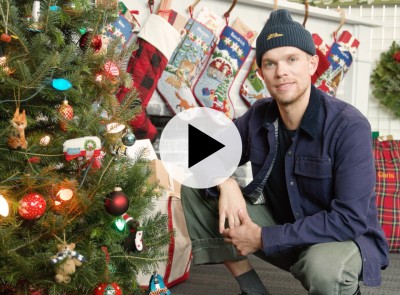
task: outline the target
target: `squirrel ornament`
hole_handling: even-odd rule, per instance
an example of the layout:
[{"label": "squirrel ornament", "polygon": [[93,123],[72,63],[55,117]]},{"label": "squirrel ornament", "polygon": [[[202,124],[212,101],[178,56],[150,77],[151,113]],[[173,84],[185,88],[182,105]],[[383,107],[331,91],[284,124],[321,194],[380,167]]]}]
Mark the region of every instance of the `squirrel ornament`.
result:
[{"label": "squirrel ornament", "polygon": [[20,114],[19,108],[16,108],[16,110],[11,121],[11,124],[13,128],[12,132],[7,142],[8,146],[12,149],[16,149],[20,147],[23,149],[27,149],[28,142],[26,141],[25,136],[25,129],[27,126],[27,122],[25,110],[23,110]]}]

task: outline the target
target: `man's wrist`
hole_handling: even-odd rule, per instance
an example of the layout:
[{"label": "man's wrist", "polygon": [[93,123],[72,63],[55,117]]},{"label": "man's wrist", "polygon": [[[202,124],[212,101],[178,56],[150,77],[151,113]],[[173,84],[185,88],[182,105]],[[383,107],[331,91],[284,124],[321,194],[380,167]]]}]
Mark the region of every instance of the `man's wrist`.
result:
[{"label": "man's wrist", "polygon": [[220,192],[223,187],[227,185],[237,184],[236,183],[236,182],[233,178],[229,178],[225,180],[221,183],[216,186],[219,192]]}]

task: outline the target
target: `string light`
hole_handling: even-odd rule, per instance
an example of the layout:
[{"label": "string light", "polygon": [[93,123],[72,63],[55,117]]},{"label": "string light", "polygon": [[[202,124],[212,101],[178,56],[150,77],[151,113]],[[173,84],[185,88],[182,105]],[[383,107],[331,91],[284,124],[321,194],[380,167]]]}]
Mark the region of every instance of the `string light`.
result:
[{"label": "string light", "polygon": [[57,193],[55,197],[53,197],[54,202],[55,200],[55,205],[60,205],[65,202],[71,200],[73,196],[73,192],[71,189],[63,188],[57,192]]},{"label": "string light", "polygon": [[2,217],[7,217],[9,213],[9,206],[6,200],[3,195],[0,194],[0,215],[4,216]]},{"label": "string light", "polygon": [[125,227],[126,223],[124,219],[122,218],[117,218],[114,223],[115,228],[119,231],[123,231]]}]

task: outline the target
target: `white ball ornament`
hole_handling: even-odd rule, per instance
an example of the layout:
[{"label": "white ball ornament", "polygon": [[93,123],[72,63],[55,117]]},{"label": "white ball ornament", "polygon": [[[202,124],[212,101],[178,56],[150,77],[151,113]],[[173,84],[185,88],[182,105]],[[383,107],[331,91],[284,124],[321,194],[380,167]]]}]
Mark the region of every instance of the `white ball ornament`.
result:
[{"label": "white ball ornament", "polygon": [[50,142],[50,136],[48,135],[43,136],[40,140],[39,143],[40,146],[47,146]]}]

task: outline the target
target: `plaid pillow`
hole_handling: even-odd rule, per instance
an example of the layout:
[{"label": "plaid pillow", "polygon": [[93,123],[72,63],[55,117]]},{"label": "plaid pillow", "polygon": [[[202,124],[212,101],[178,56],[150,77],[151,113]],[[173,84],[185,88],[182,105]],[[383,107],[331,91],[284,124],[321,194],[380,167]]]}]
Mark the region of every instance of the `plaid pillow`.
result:
[{"label": "plaid pillow", "polygon": [[381,141],[377,138],[374,142],[374,154],[376,170],[376,189],[378,216],[383,230],[384,230],[389,246],[390,252],[400,252],[400,140],[389,140]]}]

